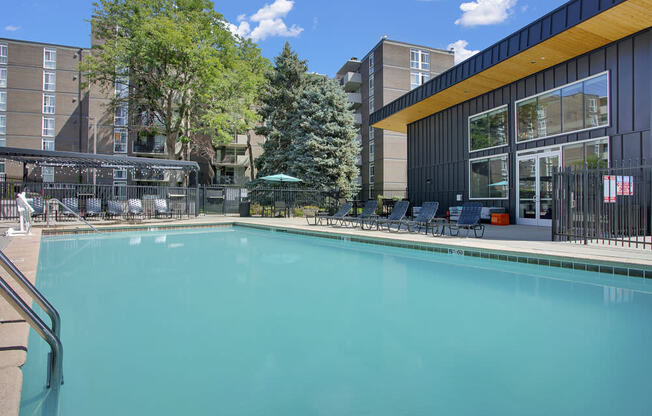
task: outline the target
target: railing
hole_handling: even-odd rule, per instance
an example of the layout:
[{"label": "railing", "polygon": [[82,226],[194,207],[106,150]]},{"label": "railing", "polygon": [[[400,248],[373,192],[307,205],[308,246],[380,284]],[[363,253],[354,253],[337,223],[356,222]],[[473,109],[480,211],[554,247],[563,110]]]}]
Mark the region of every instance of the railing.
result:
[{"label": "railing", "polygon": [[49,213],[52,208],[52,203],[61,207],[66,211],[71,214],[79,220],[83,222],[95,232],[98,232],[98,230],[70,208],[57,199],[55,198],[49,198],[47,206],[48,217],[53,216]]},{"label": "railing", "polygon": [[154,213],[154,199],[167,199],[170,210],[188,216],[199,214],[197,199],[198,195],[196,187],[155,186],[116,184],[111,185],[105,184],[100,185],[84,184],[26,182],[0,182],[0,219],[19,219],[15,196],[20,192],[27,191],[28,197],[34,199],[41,198],[45,204],[48,199],[55,198],[62,201],[66,198],[77,199],[79,212],[83,215],[86,210],[87,201],[91,198],[97,198],[101,200],[104,209],[109,200],[117,200],[125,202],[129,199],[142,199],[146,216]]},{"label": "railing", "polygon": [[165,143],[158,143],[151,141],[134,141],[132,151],[135,153],[160,154],[166,154],[166,148]]},{"label": "railing", "polygon": [[47,387],[53,386],[57,389],[63,382],[63,371],[62,367],[63,357],[63,348],[60,338],[60,330],[61,326],[59,313],[56,310],[49,302],[29,281],[11,261],[0,250],[0,266],[12,276],[22,289],[26,291],[48,315],[52,322],[52,326],[48,327],[43,321],[1,276],[0,279],[0,294],[21,316],[51,347],[51,354],[49,362],[48,372]]},{"label": "railing", "polygon": [[601,244],[633,247],[652,248],[652,237],[650,231],[652,220],[652,165],[621,164],[607,168],[592,168],[587,165],[564,169],[553,173],[552,241],[567,241],[585,244]]}]

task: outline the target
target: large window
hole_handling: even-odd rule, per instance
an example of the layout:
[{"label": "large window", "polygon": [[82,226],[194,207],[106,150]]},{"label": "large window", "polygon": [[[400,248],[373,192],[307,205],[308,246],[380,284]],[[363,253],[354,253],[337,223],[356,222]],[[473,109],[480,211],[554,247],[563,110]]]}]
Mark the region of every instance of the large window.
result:
[{"label": "large window", "polygon": [[1,67],[0,68],[0,88],[6,88],[7,86],[7,68]]},{"label": "large window", "polygon": [[50,182],[48,183],[54,182],[54,167],[52,166],[41,166],[42,181],[45,182]]},{"label": "large window", "polygon": [[7,44],[1,43],[0,44],[0,64],[7,64],[8,62],[8,48]]},{"label": "large window", "polygon": [[128,137],[128,133],[127,129],[116,128],[114,131],[114,153],[126,153],[127,151]]},{"label": "large window", "polygon": [[371,52],[369,55],[369,74],[373,74],[375,69],[375,61],[374,52]]},{"label": "large window", "polygon": [[127,180],[127,169],[114,169],[113,172],[113,179],[116,180]]},{"label": "large window", "polygon": [[369,165],[369,183],[371,184],[375,182],[375,166],[374,162],[370,162]]},{"label": "large window", "polygon": [[506,199],[508,196],[508,186],[509,182],[508,171],[508,154],[478,159],[469,160],[470,172],[469,176],[470,184],[469,195],[470,199]]},{"label": "large window", "polygon": [[5,91],[0,91],[0,111],[6,111],[7,109],[7,92]]},{"label": "large window", "polygon": [[56,73],[52,71],[43,71],[43,90],[46,91],[55,91],[56,89]]},{"label": "large window", "polygon": [[43,94],[43,113],[46,114],[55,114],[55,95],[49,94]]},{"label": "large window", "polygon": [[414,89],[422,85],[430,79],[429,73],[421,72],[411,72],[411,89]]},{"label": "large window", "polygon": [[370,96],[372,97],[369,97],[369,112],[370,114],[374,112],[375,108],[374,105],[375,103],[374,96]]},{"label": "large window", "polygon": [[369,96],[373,96],[374,94],[374,76],[372,73],[369,77]]},{"label": "large window", "polygon": [[46,150],[53,151],[55,150],[55,142],[54,138],[42,138],[42,150]]},{"label": "large window", "polygon": [[116,107],[115,114],[114,125],[117,126],[123,127],[127,126],[128,116],[128,109],[126,106]]},{"label": "large window", "polygon": [[55,118],[53,117],[45,117],[45,115],[42,119],[42,136],[47,137],[54,137],[55,135]]},{"label": "large window", "polygon": [[429,52],[427,51],[416,49],[411,49],[410,54],[410,67],[414,69],[428,70],[430,69]]},{"label": "large window", "polygon": [[44,53],[43,68],[50,69],[56,69],[56,49],[46,48],[44,48]]},{"label": "large window", "polygon": [[0,135],[5,135],[6,133],[6,115],[2,114],[4,115],[0,115]]},{"label": "large window", "polygon": [[604,73],[597,76],[561,87],[527,99],[516,102],[517,130],[517,141],[524,141],[591,128],[608,125],[608,74]]},{"label": "large window", "polygon": [[115,95],[117,98],[126,99],[129,93],[129,80],[128,76],[121,75],[116,77],[115,86]]},{"label": "large window", "polygon": [[581,168],[586,164],[591,168],[604,168],[608,167],[609,151],[608,138],[602,138],[597,140],[586,141],[564,145],[562,148],[563,164],[563,168]]},{"label": "large window", "polygon": [[508,107],[504,106],[499,108],[491,110],[469,117],[469,147],[470,151],[475,151],[509,144],[508,143],[508,126],[507,121]]}]

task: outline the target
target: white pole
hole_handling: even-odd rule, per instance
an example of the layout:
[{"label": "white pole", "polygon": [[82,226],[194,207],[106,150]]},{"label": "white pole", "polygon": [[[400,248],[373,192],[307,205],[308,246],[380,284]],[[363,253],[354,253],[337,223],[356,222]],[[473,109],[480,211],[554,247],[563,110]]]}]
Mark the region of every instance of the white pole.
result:
[{"label": "white pole", "polygon": [[[95,116],[93,119],[94,123],[93,124],[93,130],[94,150],[94,154],[97,154],[97,119]],[[93,168],[93,177],[94,193],[95,195],[96,187],[96,168]]]}]

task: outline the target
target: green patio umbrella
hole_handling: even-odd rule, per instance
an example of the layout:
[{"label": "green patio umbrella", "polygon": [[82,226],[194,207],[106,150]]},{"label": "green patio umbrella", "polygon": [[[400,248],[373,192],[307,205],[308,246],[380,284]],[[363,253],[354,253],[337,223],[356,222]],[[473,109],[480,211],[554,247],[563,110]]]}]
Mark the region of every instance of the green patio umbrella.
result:
[{"label": "green patio umbrella", "polygon": [[262,177],[259,179],[274,182],[287,183],[292,182],[302,182],[302,180],[291,176],[280,173],[278,174]]}]

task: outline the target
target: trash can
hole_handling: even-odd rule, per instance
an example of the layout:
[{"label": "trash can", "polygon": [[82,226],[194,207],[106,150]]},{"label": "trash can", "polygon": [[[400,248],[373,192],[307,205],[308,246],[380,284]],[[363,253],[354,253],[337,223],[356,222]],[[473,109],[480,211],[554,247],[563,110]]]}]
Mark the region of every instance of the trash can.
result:
[{"label": "trash can", "polygon": [[250,217],[250,202],[240,202],[239,207],[239,211],[240,217]]}]

